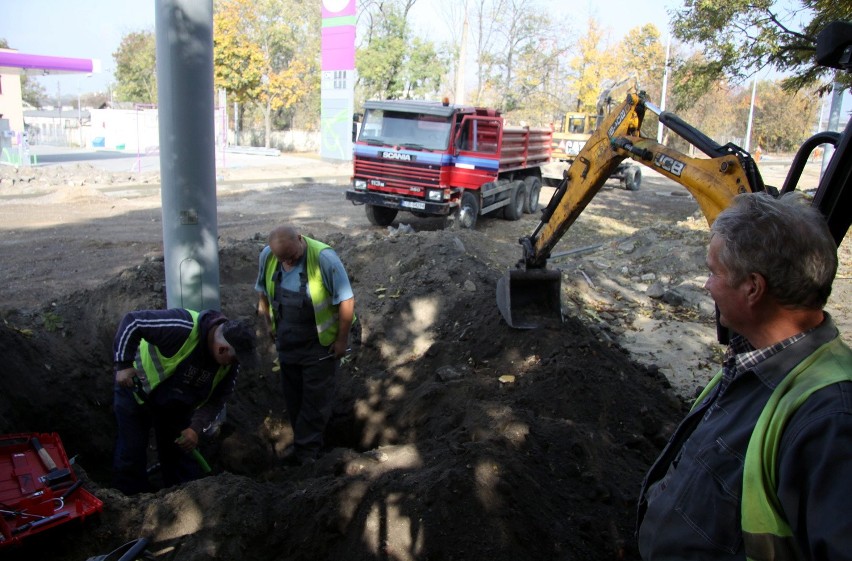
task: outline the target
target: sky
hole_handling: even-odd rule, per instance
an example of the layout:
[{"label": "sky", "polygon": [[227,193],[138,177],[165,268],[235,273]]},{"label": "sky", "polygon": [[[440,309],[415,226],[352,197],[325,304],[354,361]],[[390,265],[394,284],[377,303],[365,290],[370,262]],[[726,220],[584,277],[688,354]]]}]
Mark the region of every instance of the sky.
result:
[{"label": "sky", "polygon": [[[21,53],[100,60],[101,72],[88,76],[84,74],[43,76],[36,79],[50,96],[106,92],[114,82],[114,62],[112,54],[117,50],[123,36],[136,31],[155,30],[155,0],[0,0],[0,36]],[[570,14],[565,12],[566,0],[536,0],[558,19],[569,19],[572,28],[565,32],[579,33],[590,17],[595,18],[609,34],[608,40],[614,43],[631,29],[649,23],[654,24],[667,39],[670,18],[668,12],[682,6],[682,0],[606,0],[588,0],[572,3]],[[450,34],[442,35],[441,30],[447,26],[443,8],[445,2],[458,2],[462,0],[416,0],[412,16],[416,33],[436,41],[449,40]],[[848,91],[843,94],[844,112],[852,108],[852,94]],[[771,72],[765,71],[757,77],[766,80]],[[782,4],[797,4],[788,0],[782,0]],[[828,110],[824,108],[826,122]]]},{"label": "sky", "polygon": [[[101,72],[88,77],[84,75],[54,75],[37,78],[49,95],[56,95],[58,90],[63,95],[106,91],[113,82],[114,63],[112,55],[117,49],[123,36],[134,31],[155,29],[155,0],[0,0],[0,38],[5,38],[11,47],[22,53],[92,59],[100,59]],[[605,3],[592,0],[572,3],[572,22],[578,31],[591,15],[612,32],[614,40],[636,26],[652,23],[665,33],[669,19],[665,9],[682,5],[678,0],[644,0],[640,9],[634,0],[609,0]],[[443,0],[418,0],[414,9],[415,26],[434,30],[446,25],[437,13]],[[565,9],[565,0],[539,0],[556,14]],[[435,33],[430,33],[429,37],[435,40]]]}]

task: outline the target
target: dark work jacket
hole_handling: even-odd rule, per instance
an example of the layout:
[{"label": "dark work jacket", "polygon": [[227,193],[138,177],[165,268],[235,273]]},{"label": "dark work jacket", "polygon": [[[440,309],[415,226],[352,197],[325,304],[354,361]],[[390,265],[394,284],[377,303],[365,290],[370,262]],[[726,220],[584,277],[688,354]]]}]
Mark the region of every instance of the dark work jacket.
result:
[{"label": "dark work jacket", "polygon": [[[735,378],[723,392],[714,391],[683,420],[646,476],[641,489],[637,523],[638,545],[643,559],[745,560],[741,524],[741,503],[744,459],[753,428],[771,393],[788,372],[819,347],[839,335],[831,319],[826,314],[826,321],[805,337]],[[852,492],[852,382],[831,385],[813,394],[793,416],[780,442],[778,466],[778,495],[785,517],[807,559],[852,559],[852,520],[849,503]],[[652,485],[665,477],[674,463],[663,490],[651,489]],[[657,494],[649,505],[649,491]]]},{"label": "dark work jacket", "polygon": [[[228,319],[219,312],[207,309],[199,314],[199,344],[180,364],[172,375],[161,382],[149,395],[149,404],[165,412],[191,412],[190,427],[199,434],[212,423],[234,389],[238,366],[234,365],[224,379],[210,393],[214,378],[219,366],[210,352],[207,342],[210,331]],[[123,317],[116,334],[113,345],[113,359],[116,371],[132,366],[140,341],[144,339],[157,348],[165,356],[173,356],[183,345],[192,330],[193,322],[189,312],[183,309],[176,308],[165,310],[144,310],[129,312]]]}]

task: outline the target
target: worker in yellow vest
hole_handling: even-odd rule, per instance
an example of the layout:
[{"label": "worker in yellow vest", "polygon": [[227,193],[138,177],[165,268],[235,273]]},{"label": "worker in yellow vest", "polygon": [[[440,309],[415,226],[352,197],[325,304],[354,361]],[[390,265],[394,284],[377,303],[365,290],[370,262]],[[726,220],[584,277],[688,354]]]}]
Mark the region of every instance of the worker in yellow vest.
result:
[{"label": "worker in yellow vest", "polygon": [[286,463],[297,464],[312,462],[319,457],[323,444],[323,433],[331,415],[335,375],[339,361],[348,349],[350,332],[354,319],[354,296],[347,273],[337,254],[330,246],[301,234],[291,225],[276,227],[268,236],[268,245],[260,252],[258,276],[255,289],[259,294],[258,313],[267,318],[271,338],[275,341],[287,411],[294,435],[293,444],[284,451]]},{"label": "worker in yellow vest", "polygon": [[114,459],[114,486],[127,494],[152,491],[147,472],[147,452],[151,428],[154,432],[163,484],[167,487],[191,480],[201,475],[198,462],[190,455],[198,446],[200,437],[211,426],[232,393],[239,368],[253,368],[256,359],[253,329],[243,322],[232,321],[216,310],[197,311],[175,308],[164,310],[139,310],[126,313],[118,326],[113,345],[113,357],[115,373],[114,408],[118,426],[118,436]]},{"label": "worker in yellow vest", "polygon": [[733,333],[721,370],[702,393],[647,474],[641,490],[638,515],[638,545],[643,560],[670,559],[715,560],[827,560],[852,559],[852,516],[848,515],[852,485],[852,352],[842,339],[831,317],[824,310],[838,266],[836,244],[822,215],[796,192],[777,199],[766,193],[740,194],[713,222],[707,256],[709,275],[705,286],[718,306],[720,323]]}]

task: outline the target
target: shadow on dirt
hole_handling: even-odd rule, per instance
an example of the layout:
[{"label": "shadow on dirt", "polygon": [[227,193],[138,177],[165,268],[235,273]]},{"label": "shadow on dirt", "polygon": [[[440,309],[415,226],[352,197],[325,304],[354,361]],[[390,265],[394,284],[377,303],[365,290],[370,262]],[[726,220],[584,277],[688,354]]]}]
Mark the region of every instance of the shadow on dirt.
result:
[{"label": "shadow on dirt", "polygon": [[[164,559],[378,560],[383,559],[639,559],[633,540],[634,503],[642,475],[656,455],[682,409],[661,375],[631,362],[625,353],[569,316],[559,330],[515,331],[502,322],[495,304],[496,280],[503,274],[507,255],[481,232],[437,229],[393,237],[376,231],[314,234],[336,248],[351,275],[364,340],[338,372],[336,409],[328,429],[326,454],[313,466],[284,468],[277,457],[291,437],[276,373],[272,371],[273,349],[265,349],[265,371],[242,376],[219,435],[203,444],[215,474],[184,486],[128,498],[108,487],[113,438],[111,344],[117,321],[127,309],[164,306],[162,260],[150,257],[98,284],[28,311],[8,310],[0,327],[0,352],[5,359],[0,385],[0,432],[58,432],[90,490],[106,503],[102,514],[84,524],[55,529],[12,553],[9,558],[75,560],[107,553],[126,542],[145,535]],[[255,307],[254,282],[262,237],[222,242],[219,256],[222,310],[231,317],[251,319]]]}]

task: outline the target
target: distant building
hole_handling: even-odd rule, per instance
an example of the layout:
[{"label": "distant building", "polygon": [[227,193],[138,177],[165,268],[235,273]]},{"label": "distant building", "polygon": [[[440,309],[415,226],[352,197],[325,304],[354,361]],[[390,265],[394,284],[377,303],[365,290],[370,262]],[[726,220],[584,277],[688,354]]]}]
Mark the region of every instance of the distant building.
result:
[{"label": "distant building", "polygon": [[[0,119],[7,119],[12,131],[19,132],[23,131],[24,127],[20,73],[19,69],[4,67],[0,67]],[[8,49],[0,49],[0,52],[12,53],[16,53],[16,50]]]},{"label": "distant building", "polygon": [[89,144],[90,125],[91,119],[89,110],[66,107],[56,108],[30,109],[24,111],[24,125],[30,145],[42,144],[64,146],[85,146]]}]

